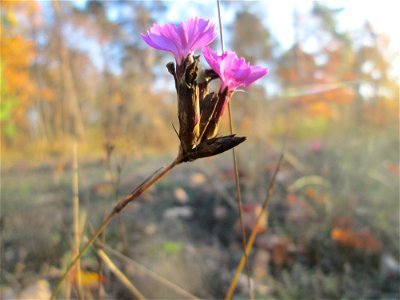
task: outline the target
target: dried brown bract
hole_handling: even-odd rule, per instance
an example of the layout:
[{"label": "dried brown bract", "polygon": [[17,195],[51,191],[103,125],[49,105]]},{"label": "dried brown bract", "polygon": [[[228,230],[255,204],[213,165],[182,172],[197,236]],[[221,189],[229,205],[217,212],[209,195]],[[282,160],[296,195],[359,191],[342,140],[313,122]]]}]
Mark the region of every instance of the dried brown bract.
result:
[{"label": "dried brown bract", "polygon": [[247,138],[233,135],[217,137],[219,120],[216,113],[224,102],[219,98],[231,96],[226,93],[209,93],[209,83],[219,76],[212,70],[207,70],[201,73],[199,68],[200,56],[196,56],[188,55],[181,65],[177,66],[172,62],[167,64],[167,69],[174,77],[178,100],[178,110],[180,149],[180,161],[192,161],[199,158],[207,157],[216,155],[233,148],[243,142]]}]

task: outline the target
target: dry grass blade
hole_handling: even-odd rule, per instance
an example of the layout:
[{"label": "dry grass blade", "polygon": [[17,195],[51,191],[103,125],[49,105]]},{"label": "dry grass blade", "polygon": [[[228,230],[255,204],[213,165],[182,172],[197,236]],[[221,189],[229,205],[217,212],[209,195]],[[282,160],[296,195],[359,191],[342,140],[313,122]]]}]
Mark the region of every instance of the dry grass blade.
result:
[{"label": "dry grass blade", "polygon": [[[74,140],[73,145],[73,210],[74,230],[74,247],[73,252],[75,256],[79,254],[80,240],[80,228],[79,221],[80,217],[79,210],[79,189],[78,166],[78,149],[77,142],[78,141]],[[82,285],[81,272],[80,261],[78,260],[76,264],[76,283],[78,288],[78,292],[81,297],[83,297],[83,290]]]},{"label": "dry grass blade", "polygon": [[158,181],[171,171],[174,167],[178,165],[181,161],[177,157],[171,164],[160,171],[157,175],[153,174],[148,178],[141,184],[130,193],[123,198],[115,205],[113,209],[106,217],[103,222],[97,230],[85,244],[80,251],[74,258],[68,266],[59,280],[56,285],[50,298],[54,300],[63,282],[67,277],[69,273],[78,261],[94,242],[98,237],[106,228],[114,216],[121,212],[128,204],[136,200],[144,193],[149,189]]},{"label": "dry grass blade", "polygon": [[125,275],[112,261],[102,249],[98,249],[97,252],[100,257],[103,261],[108,267],[111,271],[120,281],[136,298],[140,300],[145,299],[145,298],[139,291],[129,280]]},{"label": "dry grass blade", "polygon": [[282,153],[279,160],[275,170],[270,184],[268,188],[267,194],[262,206],[262,209],[257,218],[256,223],[253,228],[245,249],[245,254],[243,255],[236,269],[234,277],[232,280],[225,299],[228,300],[232,299],[234,291],[236,287],[238,280],[239,276],[242,271],[246,261],[246,255],[248,255],[251,250],[257,234],[257,229],[262,219],[263,212],[267,210],[268,204],[274,188],[276,180],[276,177],[279,171],[281,164],[283,160],[284,154]]},{"label": "dry grass blade", "polygon": [[[246,269],[247,277],[249,292],[249,298],[254,300],[254,293],[251,282],[250,273],[250,267],[249,267],[247,254],[245,250],[246,246],[246,234],[244,226],[243,215],[242,203],[241,196],[239,175],[237,159],[235,150],[236,149],[232,148],[232,157],[234,168],[235,179],[236,193],[236,197],[239,213],[240,225],[241,229],[242,247],[243,253],[244,253]],[[219,23],[220,37],[221,45],[221,49],[223,53],[225,52],[224,45],[224,40],[222,23],[221,10],[220,0],[217,0],[218,15]],[[229,122],[230,134],[233,134],[233,126],[230,101],[228,104],[228,116]]]},{"label": "dry grass blade", "polygon": [[184,298],[182,299],[199,299],[199,298],[193,295],[177,285],[155,273],[144,266],[136,262],[135,261],[119,252],[119,251],[115,250],[107,245],[102,244],[99,242],[96,243],[100,246],[105,248],[107,252],[111,253],[126,263],[134,265],[139,270],[158,282],[169,288],[179,294]]}]

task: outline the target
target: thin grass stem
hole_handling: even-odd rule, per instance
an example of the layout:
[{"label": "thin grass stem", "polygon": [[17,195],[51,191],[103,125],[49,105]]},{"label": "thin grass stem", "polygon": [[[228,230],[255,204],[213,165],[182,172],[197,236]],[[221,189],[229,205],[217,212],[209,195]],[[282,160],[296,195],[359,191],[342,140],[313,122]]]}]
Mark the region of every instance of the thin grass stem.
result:
[{"label": "thin grass stem", "polygon": [[[74,244],[73,251],[74,255],[78,255],[80,246],[80,241],[79,208],[79,189],[78,166],[78,148],[76,138],[73,143],[73,219],[74,229],[73,227],[74,233]],[[76,264],[76,268],[75,270],[76,274],[75,281],[77,285],[78,292],[81,298],[84,298],[82,284],[81,271],[80,260],[78,260]]]},{"label": "thin grass stem", "polygon": [[102,244],[99,242],[95,242],[97,243],[101,246],[105,248],[107,252],[108,252],[119,258],[127,263],[132,264],[133,266],[153,279],[158,282],[169,288],[183,297],[183,299],[199,299],[199,298],[193,295],[174,283],[161,276],[142,265],[138,263],[132,259],[124,255],[123,254],[107,245]]},{"label": "thin grass stem", "polygon": [[[249,293],[249,298],[254,300],[254,293],[253,288],[251,282],[250,269],[248,261],[248,257],[245,250],[247,242],[246,241],[246,235],[243,218],[243,214],[241,194],[240,186],[239,173],[236,153],[234,148],[232,148],[232,157],[234,168],[235,179],[236,193],[236,199],[239,211],[239,215],[241,231],[242,249],[244,253],[246,269],[248,285]],[[220,0],[217,0],[218,15],[221,46],[221,50],[224,54],[225,51],[224,46],[224,41],[222,21],[221,13]],[[228,102],[228,114],[230,134],[233,134],[233,126],[231,108],[230,102]]]},{"label": "thin grass stem", "polygon": [[82,256],[89,248],[97,238],[106,228],[114,216],[119,214],[128,204],[136,200],[144,193],[149,189],[158,181],[171,171],[174,167],[181,163],[181,158],[179,157],[168,166],[163,169],[161,169],[159,173],[153,174],[145,180],[130,193],[123,198],[115,205],[113,209],[106,217],[103,221],[101,225],[95,232],[82,248],[80,252],[76,255],[67,268],[59,280],[54,289],[50,299],[54,299],[58,292],[63,282],[66,278],[68,274]]},{"label": "thin grass stem", "polygon": [[98,249],[97,252],[100,257],[108,267],[111,271],[120,281],[136,298],[140,300],[144,300],[145,298],[140,292],[130,281],[125,275],[113,262],[102,249]]},{"label": "thin grass stem", "polygon": [[231,300],[233,296],[239,277],[239,276],[243,269],[246,261],[246,257],[250,252],[254,243],[257,233],[258,228],[261,223],[263,217],[264,211],[267,211],[268,206],[270,198],[272,194],[275,184],[277,175],[279,171],[284,155],[282,152],[279,160],[275,170],[270,184],[268,188],[267,194],[262,206],[262,208],[258,216],[249,238],[247,244],[245,248],[245,253],[242,257],[237,267],[229,288],[225,298],[225,300]]}]

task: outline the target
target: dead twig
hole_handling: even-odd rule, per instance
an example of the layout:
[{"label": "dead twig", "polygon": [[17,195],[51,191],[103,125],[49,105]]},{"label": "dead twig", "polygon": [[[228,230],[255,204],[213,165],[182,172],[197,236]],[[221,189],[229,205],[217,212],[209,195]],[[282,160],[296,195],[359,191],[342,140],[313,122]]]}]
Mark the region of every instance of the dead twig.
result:
[{"label": "dead twig", "polygon": [[[249,267],[247,254],[245,250],[246,246],[246,234],[244,225],[242,204],[238,166],[236,153],[234,148],[232,148],[232,159],[234,167],[235,180],[236,192],[236,198],[239,214],[240,223],[241,231],[242,249],[244,254],[249,292],[249,298],[254,300],[254,293],[251,282],[250,271],[250,267]],[[219,24],[220,40],[221,46],[221,50],[224,54],[225,49],[224,48],[224,39],[221,13],[220,0],[217,0],[217,4]],[[228,102],[228,115],[230,134],[233,134],[233,126],[231,108],[230,102]]]},{"label": "dead twig", "polygon": [[[245,250],[247,256],[250,252],[256,237],[258,228],[262,220],[264,212],[267,212],[268,204],[274,188],[276,180],[276,177],[279,171],[281,164],[283,160],[284,154],[282,153],[279,160],[275,170],[270,184],[268,188],[266,197],[263,203],[262,208],[257,218],[256,223],[253,228],[250,236],[247,243]],[[233,278],[230,284],[225,300],[231,300],[238,281],[239,276],[242,271],[245,264],[246,258],[245,254],[243,255],[237,267]]]},{"label": "dead twig", "polygon": [[[74,234],[74,243],[73,252],[75,256],[79,253],[80,241],[79,208],[79,189],[78,166],[78,148],[76,138],[73,143],[73,220],[74,224],[73,228]],[[76,275],[75,280],[79,295],[83,300],[83,290],[82,285],[81,270],[80,261],[78,260],[76,264],[75,275]]]},{"label": "dead twig", "polygon": [[199,299],[199,298],[193,295],[177,285],[166,279],[157,274],[146,267],[140,264],[116,250],[107,245],[103,244],[102,243],[97,241],[96,244],[98,244],[106,249],[106,251],[112,254],[122,260],[126,263],[131,264],[141,272],[145,273],[147,275],[156,281],[171,289],[182,296],[185,299]]},{"label": "dead twig", "polygon": [[88,249],[98,237],[106,228],[114,216],[119,214],[128,204],[136,200],[144,193],[149,189],[158,181],[171,171],[177,165],[182,162],[181,157],[178,157],[168,166],[161,170],[158,174],[152,175],[130,193],[123,198],[116,204],[111,212],[105,218],[100,226],[95,232],[92,236],[85,244],[80,251],[74,258],[68,266],[59,280],[54,289],[50,299],[54,299],[58,292],[63,282],[66,278],[69,273],[74,266],[81,257]]},{"label": "dead twig", "polygon": [[102,260],[120,281],[136,298],[140,300],[144,300],[145,298],[140,292],[129,280],[125,275],[113,262],[102,249],[97,249],[97,253]]}]

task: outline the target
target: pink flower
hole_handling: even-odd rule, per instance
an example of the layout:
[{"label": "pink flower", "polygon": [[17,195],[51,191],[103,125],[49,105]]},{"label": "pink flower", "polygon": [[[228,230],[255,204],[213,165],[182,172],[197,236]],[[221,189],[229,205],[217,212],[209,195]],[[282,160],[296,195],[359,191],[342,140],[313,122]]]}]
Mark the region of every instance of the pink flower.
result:
[{"label": "pink flower", "polygon": [[215,22],[201,18],[195,17],[179,24],[181,25],[169,24],[162,25],[154,24],[147,32],[147,34],[141,34],[141,36],[147,44],[156,49],[171,52],[175,57],[177,64],[179,64],[190,54],[197,50],[210,44],[216,37]]},{"label": "pink flower", "polygon": [[235,91],[240,86],[247,87],[254,83],[257,80],[267,74],[268,74],[269,70],[259,66],[252,66],[241,57],[237,57],[236,53],[231,51],[225,51],[222,55],[218,55],[217,52],[212,52],[209,47],[202,48],[202,51],[204,56],[211,68],[219,75],[221,82],[221,91],[223,91],[227,88],[231,92]]}]

